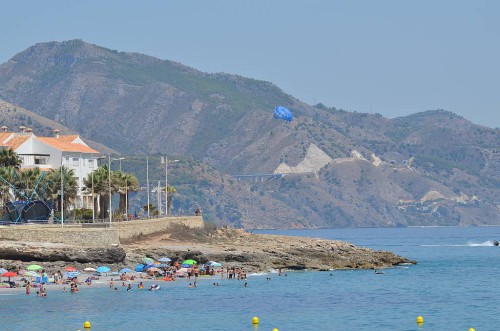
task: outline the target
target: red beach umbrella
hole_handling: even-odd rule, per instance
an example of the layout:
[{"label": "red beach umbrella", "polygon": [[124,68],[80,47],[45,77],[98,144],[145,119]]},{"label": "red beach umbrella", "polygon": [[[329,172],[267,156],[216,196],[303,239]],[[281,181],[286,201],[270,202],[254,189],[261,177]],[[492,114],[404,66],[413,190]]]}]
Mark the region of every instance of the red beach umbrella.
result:
[{"label": "red beach umbrella", "polygon": [[18,274],[14,272],[10,271],[8,272],[7,272],[3,274],[2,273],[2,277],[13,277],[18,276]]},{"label": "red beach umbrella", "polygon": [[70,272],[78,270],[76,268],[72,266],[69,266],[67,267],[63,270],[68,271]]},{"label": "red beach umbrella", "polygon": [[5,273],[4,274],[3,272],[2,277],[7,277],[9,278],[9,282],[10,282],[10,278],[13,277],[18,276],[18,274],[14,272],[10,271]]}]

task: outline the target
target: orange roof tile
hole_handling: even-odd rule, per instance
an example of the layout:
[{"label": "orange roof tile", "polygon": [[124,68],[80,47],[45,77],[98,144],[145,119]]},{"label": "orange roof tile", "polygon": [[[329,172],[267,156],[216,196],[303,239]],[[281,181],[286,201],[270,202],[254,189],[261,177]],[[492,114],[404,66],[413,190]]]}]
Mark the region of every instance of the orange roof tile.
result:
[{"label": "orange roof tile", "polygon": [[[76,136],[60,136],[59,138],[53,137],[36,137],[41,141],[61,151],[68,152],[94,153],[99,153],[99,152],[85,145],[78,143],[74,143],[70,142],[79,137],[75,135]],[[74,137],[71,139],[67,137]]]},{"label": "orange roof tile", "polygon": [[4,144],[4,141],[13,133],[11,132],[0,132],[0,146],[7,146],[7,144]]},{"label": "orange roof tile", "polygon": [[6,146],[7,146],[13,150],[15,150],[14,151],[30,138],[32,136],[16,136],[9,140],[5,145]]},{"label": "orange roof tile", "polygon": [[[71,143],[76,139],[78,138],[78,135],[61,135],[58,137],[52,137],[60,141],[70,143]],[[50,138],[49,136],[48,138]]]}]

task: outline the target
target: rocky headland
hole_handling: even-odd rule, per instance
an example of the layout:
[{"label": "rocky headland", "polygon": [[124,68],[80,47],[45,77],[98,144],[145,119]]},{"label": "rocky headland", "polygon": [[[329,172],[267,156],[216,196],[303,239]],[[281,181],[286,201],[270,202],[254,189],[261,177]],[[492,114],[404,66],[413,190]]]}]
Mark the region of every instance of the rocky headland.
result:
[{"label": "rocky headland", "polygon": [[70,264],[82,269],[86,267],[105,264],[116,270],[124,266],[130,267],[140,262],[142,257],[150,257],[154,259],[166,256],[174,260],[194,259],[202,263],[212,260],[221,262],[226,267],[237,267],[247,272],[260,272],[274,269],[293,270],[369,269],[386,268],[401,264],[416,262],[386,251],[376,251],[340,241],[300,237],[254,234],[239,230],[218,228],[210,231],[180,229],[139,238],[125,242],[118,246],[98,247],[73,247],[69,245],[45,243],[0,241],[0,266],[11,269],[32,263],[38,263],[50,271],[58,270]]}]

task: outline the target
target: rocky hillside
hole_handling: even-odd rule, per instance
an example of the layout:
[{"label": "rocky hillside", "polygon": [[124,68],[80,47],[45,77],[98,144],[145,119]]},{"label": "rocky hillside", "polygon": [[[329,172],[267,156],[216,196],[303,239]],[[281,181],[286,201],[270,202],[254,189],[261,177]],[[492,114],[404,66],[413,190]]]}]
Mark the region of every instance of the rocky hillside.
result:
[{"label": "rocky hillside", "polygon": [[[8,131],[20,131],[19,126],[24,126],[27,128],[31,128],[37,136],[53,136],[53,129],[57,129],[63,134],[79,134],[79,132],[66,127],[55,121],[46,118],[21,107],[12,104],[4,100],[0,99],[0,126],[6,126]],[[93,148],[104,153],[116,153],[118,152],[102,144],[88,138],[84,140]]]},{"label": "rocky hillside", "polygon": [[[176,155],[184,161],[176,165],[169,182],[178,188],[173,213],[191,212],[193,206],[200,205],[208,219],[218,223],[249,227],[306,227],[500,224],[500,130],[477,126],[451,112],[436,110],[391,120],[378,115],[355,113],[319,105],[313,107],[297,100],[270,83],[222,73],[209,74],[172,62],[140,54],[120,52],[74,40],[36,44],[0,66],[0,98],[66,126],[87,138],[105,144],[125,155]],[[272,111],[278,104],[293,110],[294,120],[290,123],[273,119]],[[144,159],[137,156],[134,170],[142,178]],[[275,172],[286,176],[242,177],[238,180],[231,175],[271,174]],[[154,176],[161,177],[164,171],[159,165]]]}]

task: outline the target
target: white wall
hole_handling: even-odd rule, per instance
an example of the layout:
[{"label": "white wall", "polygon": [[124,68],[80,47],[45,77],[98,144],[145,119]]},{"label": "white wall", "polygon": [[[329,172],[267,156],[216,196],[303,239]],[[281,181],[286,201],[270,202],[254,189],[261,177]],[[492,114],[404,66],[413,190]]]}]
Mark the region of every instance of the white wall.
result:
[{"label": "white wall", "polygon": [[[84,186],[83,179],[87,177],[91,172],[97,168],[97,161],[94,157],[98,155],[96,154],[75,152],[64,152],[37,139],[33,134],[28,140],[16,149],[16,153],[24,158],[22,167],[38,167],[44,170],[60,168],[61,164],[69,169],[73,169],[79,188],[78,197],[75,202],[76,208],[89,207],[83,205]],[[35,165],[35,154],[44,154],[49,155],[46,165]],[[77,139],[76,142],[85,144],[81,139]]]}]

